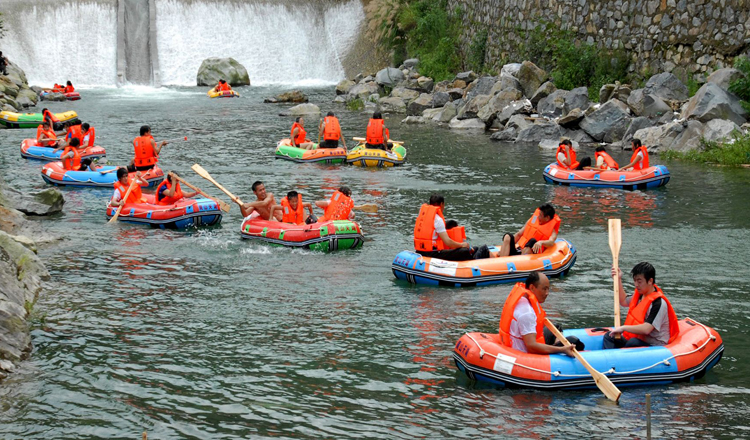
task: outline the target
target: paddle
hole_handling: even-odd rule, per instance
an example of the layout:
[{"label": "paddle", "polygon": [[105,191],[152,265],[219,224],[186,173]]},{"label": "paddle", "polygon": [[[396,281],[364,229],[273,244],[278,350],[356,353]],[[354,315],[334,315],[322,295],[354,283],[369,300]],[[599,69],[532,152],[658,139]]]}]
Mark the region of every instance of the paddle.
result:
[{"label": "paddle", "polygon": [[173,178],[184,184],[205,197],[206,197],[216,202],[220,207],[222,211],[226,212],[230,212],[230,205],[218,199],[213,198],[195,186],[191,184],[184,179],[170,172],[169,175]]},{"label": "paddle", "polygon": [[181,138],[170,139],[163,141],[166,142],[172,142],[183,141],[187,141],[188,139],[186,135],[185,137]]},{"label": "paddle", "polygon": [[[621,246],[621,219],[609,219],[608,224],[609,245],[611,250],[614,267],[619,269],[619,254]],[[619,327],[621,322],[620,317],[620,303],[619,282],[618,278],[614,278],[614,326]],[[615,336],[618,340],[620,337],[620,333]]]},{"label": "paddle", "polygon": [[121,211],[125,204],[125,202],[129,196],[132,190],[136,185],[139,180],[140,179],[136,178],[131,181],[131,182],[123,198],[121,199],[122,203],[118,208],[114,216],[110,219],[108,223],[112,223],[116,221],[119,216]]},{"label": "paddle", "polygon": [[[574,356],[589,372],[592,376],[597,386],[607,398],[617,403],[621,395],[620,390],[611,382],[607,376],[594,369],[581,355],[574,347],[572,351]],[[544,325],[566,346],[571,345],[570,343],[554,325],[546,317],[545,320]]]},{"label": "paddle", "polygon": [[365,204],[363,205],[357,205],[353,206],[352,210],[359,211],[373,213],[378,212],[378,206],[374,204]]},{"label": "paddle", "polygon": [[[363,142],[367,141],[366,140],[366,138],[360,137],[353,137],[352,139],[356,141]],[[395,144],[402,144],[405,142],[401,141],[395,141],[390,139],[389,138],[387,142],[389,142]]]},{"label": "paddle", "polygon": [[221,185],[213,179],[209,173],[198,164],[195,164],[190,168],[194,171],[199,175],[212,183],[223,192],[230,197],[230,199],[236,203],[241,207],[243,206],[243,202],[236,196],[234,195]]},{"label": "paddle", "polygon": [[116,172],[119,168],[120,167],[105,171],[99,171],[100,174],[105,175],[103,174],[108,174],[114,172]]}]

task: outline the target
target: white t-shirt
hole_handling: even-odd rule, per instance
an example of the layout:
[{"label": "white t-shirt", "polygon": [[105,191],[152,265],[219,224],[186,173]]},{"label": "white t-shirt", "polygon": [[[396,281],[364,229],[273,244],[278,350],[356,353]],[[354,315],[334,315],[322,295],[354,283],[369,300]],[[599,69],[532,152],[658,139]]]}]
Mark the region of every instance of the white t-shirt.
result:
[{"label": "white t-shirt", "polygon": [[529,301],[526,297],[521,297],[517,303],[513,314],[514,318],[511,322],[509,331],[512,341],[512,347],[517,350],[524,352],[528,352],[523,339],[523,335],[530,334],[536,335],[536,315]]},{"label": "white t-shirt", "polygon": [[115,188],[114,193],[111,199],[112,202],[119,202],[121,199],[121,194],[119,190]]},{"label": "white t-shirt", "polygon": [[[601,167],[605,164],[604,162],[604,158],[601,156],[597,156],[596,159],[596,167],[599,168],[603,168]],[[607,168],[608,170],[608,167]]]},{"label": "white t-shirt", "polygon": [[642,161],[643,161],[644,158],[642,152],[639,151],[636,156],[636,164]]},{"label": "white t-shirt", "polygon": [[557,158],[560,163],[565,163],[565,162],[567,159],[567,155],[563,152],[561,150],[561,152],[557,154]]},{"label": "white t-shirt", "polygon": [[446,232],[446,226],[444,221],[439,215],[435,215],[434,221],[433,225],[434,227],[433,237],[432,238],[433,242],[437,242],[438,237],[438,233],[442,232]]}]

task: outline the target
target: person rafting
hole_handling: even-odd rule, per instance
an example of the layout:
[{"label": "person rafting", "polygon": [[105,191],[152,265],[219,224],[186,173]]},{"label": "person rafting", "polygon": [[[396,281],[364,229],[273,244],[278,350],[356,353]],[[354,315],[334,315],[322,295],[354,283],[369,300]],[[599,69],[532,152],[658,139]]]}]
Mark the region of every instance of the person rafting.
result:
[{"label": "person rafting", "polygon": [[577,170],[581,170],[591,166],[591,158],[586,157],[578,161],[576,152],[573,148],[572,143],[569,139],[565,139],[560,143],[556,152],[557,163],[562,169]]},{"label": "person rafting", "polygon": [[145,125],[140,128],[140,136],[135,138],[133,142],[135,153],[135,157],[128,166],[128,172],[141,171],[145,171],[154,167],[158,161],[158,157],[162,148],[169,143],[167,141],[163,141],[157,144],[152,136],[150,127]]},{"label": "person rafting", "polygon": [[179,181],[172,182],[172,174],[179,176],[177,172],[173,171],[168,173],[166,177],[157,188],[155,193],[156,195],[157,204],[162,205],[172,205],[184,198],[191,198],[196,196],[199,192],[193,192],[183,193]]},{"label": "person rafting", "polygon": [[450,229],[447,228],[447,223],[444,218],[445,200],[441,194],[432,194],[429,200],[429,204],[422,205],[415,223],[414,232],[414,241],[415,251],[421,255],[452,261],[463,261],[488,258],[492,257],[487,246],[472,247],[465,240],[462,228],[455,227]]},{"label": "person rafting", "polygon": [[353,211],[354,203],[351,197],[351,190],[346,186],[341,186],[331,197],[329,200],[316,201],[315,205],[323,209],[325,214],[320,219],[320,221],[339,220],[352,220],[356,217]]},{"label": "person rafting", "polygon": [[388,142],[389,138],[389,131],[386,127],[380,111],[375,111],[368,123],[366,132],[365,145],[366,148],[389,150],[392,148],[392,144]]},{"label": "person rafting", "polygon": [[619,166],[617,162],[606,152],[606,148],[602,146],[598,146],[595,151],[595,165],[592,167],[585,167],[586,169],[601,170],[618,170]]},{"label": "person rafting", "polygon": [[295,147],[308,150],[313,149],[314,143],[308,139],[307,140],[306,134],[307,134],[304,128],[304,117],[298,117],[295,121],[292,126],[290,137],[291,145]]},{"label": "person rafting", "polygon": [[553,206],[549,204],[543,204],[537,208],[529,219],[519,231],[514,234],[506,233],[503,237],[503,242],[500,250],[498,254],[500,257],[543,252],[545,248],[553,246],[558,235],[561,221],[557,215]]},{"label": "person rafting", "polygon": [[282,211],[280,205],[276,205],[273,193],[266,193],[264,184],[260,181],[257,181],[252,184],[251,188],[256,197],[256,201],[243,204],[240,209],[244,218],[249,220],[260,217],[263,220],[271,220],[271,217],[277,221],[282,221]]},{"label": "person rafting", "polygon": [[648,152],[646,147],[642,145],[640,139],[635,138],[631,140],[631,144],[633,152],[630,163],[622,167],[622,171],[630,171],[641,170],[649,168],[649,157]]},{"label": "person rafting", "polygon": [[323,142],[319,144],[319,148],[338,148],[340,139],[343,144],[343,148],[347,148],[344,136],[342,134],[338,118],[333,114],[335,113],[329,111],[324,119],[319,126],[319,140],[322,133]]},{"label": "person rafting", "polygon": [[80,123],[75,125],[67,125],[65,128],[65,134],[63,142],[60,142],[54,150],[55,152],[59,150],[64,148],[69,145],[73,139],[77,139],[79,147],[77,148],[83,148],[80,147],[83,136],[81,133],[81,127]]},{"label": "person rafting", "polygon": [[[307,208],[309,213],[308,219],[313,220],[315,217],[311,203],[302,201],[302,196],[296,191],[293,190],[288,192],[286,196],[281,200],[280,205],[274,206],[274,211],[278,209],[282,210],[282,222],[300,225],[303,224],[308,223],[304,215],[304,209]],[[314,224],[314,221],[309,222]]]},{"label": "person rafting", "polygon": [[127,200],[123,200],[127,192],[131,182],[130,182],[128,170],[121,166],[117,171],[117,177],[118,181],[114,184],[115,189],[112,197],[110,201],[110,206],[117,207],[124,205],[135,203],[140,203],[142,200],[141,184],[145,185],[149,184],[146,181],[142,180],[140,171],[135,173],[135,179],[138,183],[133,188],[128,196]]},{"label": "person rafting", "polygon": [[49,122],[52,129],[53,130],[58,130],[59,119],[46,108],[43,108],[42,111],[43,120]]},{"label": "person rafting", "polygon": [[655,269],[649,262],[642,262],[635,265],[631,272],[635,287],[634,295],[626,296],[622,281],[622,272],[619,267],[613,266],[611,272],[613,277],[618,284],[620,305],[629,309],[624,325],[614,328],[603,337],[603,349],[640,347],[645,346],[663,346],[673,341],[679,334],[678,320],[671,304],[662,291],[655,283]]},{"label": "person rafting", "polygon": [[81,144],[81,148],[92,147],[95,145],[96,137],[95,129],[88,123],[83,123],[81,126],[81,138],[82,136]]},{"label": "person rafting", "polygon": [[517,283],[511,291],[504,304],[499,325],[499,332],[500,342],[504,345],[525,353],[544,354],[562,353],[572,357],[574,348],[581,351],[585,348],[584,344],[577,338],[573,336],[567,338],[571,344],[566,346],[556,339],[553,333],[544,324],[546,313],[541,306],[546,300],[549,294],[549,279],[545,274],[534,271],[529,274],[524,283]]},{"label": "person rafting", "polygon": [[232,90],[232,88],[224,79],[220,79],[217,85],[213,89],[215,92],[230,91]]},{"label": "person rafting", "polygon": [[42,124],[37,127],[37,134],[36,138],[38,146],[50,147],[54,147],[58,146],[59,141],[56,134],[52,129],[48,120],[45,120]]},{"label": "person rafting", "polygon": [[56,82],[51,90],[54,93],[63,93],[64,91],[64,87],[61,85],[57,83]]},{"label": "person rafting", "polygon": [[80,142],[78,138],[73,138],[67,146],[65,146],[63,152],[60,157],[63,165],[63,169],[71,171],[96,171],[96,167],[92,163],[92,159],[88,158],[82,159],[78,150],[80,146]]},{"label": "person rafting", "polygon": [[66,83],[66,87],[64,88],[63,92],[67,94],[67,93],[71,93],[75,91],[75,89],[72,84],[71,81],[67,81]]}]

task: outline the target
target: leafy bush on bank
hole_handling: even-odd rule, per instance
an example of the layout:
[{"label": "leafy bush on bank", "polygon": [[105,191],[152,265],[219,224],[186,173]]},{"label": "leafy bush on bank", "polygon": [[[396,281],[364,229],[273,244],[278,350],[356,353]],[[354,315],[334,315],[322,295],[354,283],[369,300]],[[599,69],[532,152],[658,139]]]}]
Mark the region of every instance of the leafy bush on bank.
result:
[{"label": "leafy bush on bank", "polygon": [[687,152],[667,151],[662,155],[666,159],[679,159],[693,162],[717,164],[729,166],[740,166],[746,164],[750,164],[750,134],[744,134],[735,133],[735,137],[731,140],[725,143],[709,142],[703,142],[704,149],[701,151],[696,150]]},{"label": "leafy bush on bank", "polygon": [[737,95],[742,100],[741,104],[746,110],[750,112],[750,58],[743,56],[735,58],[734,67],[744,74],[744,77],[740,78],[732,83],[730,86],[730,91]]}]

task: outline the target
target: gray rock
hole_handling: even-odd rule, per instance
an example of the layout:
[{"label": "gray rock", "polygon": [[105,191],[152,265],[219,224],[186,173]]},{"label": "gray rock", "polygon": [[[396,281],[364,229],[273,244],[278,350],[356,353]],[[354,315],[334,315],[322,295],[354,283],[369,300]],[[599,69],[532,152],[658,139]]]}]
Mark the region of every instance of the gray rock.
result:
[{"label": "gray rock", "polygon": [[383,112],[392,113],[406,113],[407,110],[406,103],[402,98],[398,97],[391,96],[389,97],[383,97],[378,100],[378,105]]},{"label": "gray rock", "polygon": [[24,71],[16,64],[12,62],[9,62],[7,69],[8,74],[4,77],[15,85],[20,89],[28,86],[27,78]]},{"label": "gray rock", "polygon": [[32,106],[36,105],[39,99],[39,95],[31,89],[25,87],[20,89],[16,100],[18,101],[18,99],[23,97],[24,98],[28,99],[31,103],[32,104],[27,106]]},{"label": "gray rock", "polygon": [[419,87],[423,90],[428,93],[432,91],[434,87],[434,80],[431,78],[423,76],[421,76],[417,79],[417,83]]},{"label": "gray rock", "polygon": [[400,98],[404,100],[404,102],[408,103],[416,99],[420,96],[420,93],[414,90],[401,87],[395,87],[391,92],[391,97]]},{"label": "gray rock", "polygon": [[622,141],[626,143],[629,143],[631,139],[635,138],[635,133],[639,130],[644,128],[653,127],[654,123],[648,118],[644,116],[640,116],[632,119],[628,128],[623,136]]},{"label": "gray rock", "polygon": [[0,75],[0,92],[10,97],[15,98],[17,97],[21,88],[14,83],[8,78]]},{"label": "gray rock", "polygon": [[681,152],[695,150],[701,148],[700,140],[703,127],[701,123],[697,121],[677,120],[664,125],[641,129],[636,132],[634,137],[640,139],[643,144],[648,146],[648,152],[656,152],[670,150],[680,151]]},{"label": "gray rock", "polygon": [[714,83],[724,90],[729,91],[730,84],[739,79],[744,76],[741,71],[733,68],[723,68],[716,71],[709,75],[706,82]]},{"label": "gray rock", "polygon": [[278,95],[272,98],[265,98],[263,103],[301,103],[308,102],[308,97],[300,90],[292,90],[294,91],[285,92]]},{"label": "gray rock", "polygon": [[653,94],[644,94],[642,104],[643,108],[640,114],[641,116],[654,117],[660,117],[666,114],[672,114],[673,112],[670,106],[664,102],[661,98]]},{"label": "gray rock", "polygon": [[550,122],[538,123],[527,127],[520,131],[516,139],[516,143],[525,146],[537,146],[542,140],[549,139],[559,140],[563,133],[563,129],[558,124]]},{"label": "gray rock", "polygon": [[451,121],[455,117],[457,113],[457,106],[453,102],[449,102],[442,108],[440,113],[433,119],[434,122],[443,123],[447,123]]},{"label": "gray rock", "polygon": [[703,137],[706,141],[713,142],[724,142],[732,138],[732,137],[735,132],[740,133],[742,129],[734,122],[729,120],[713,119],[704,124]]},{"label": "gray rock", "polygon": [[588,89],[585,87],[581,87],[571,90],[565,97],[563,109],[563,114],[567,114],[571,111],[576,108],[580,109],[585,112],[589,108],[591,104],[589,100],[588,93]]},{"label": "gray rock", "polygon": [[340,103],[342,104],[347,102],[345,95],[339,95],[335,97],[333,101],[335,103]]},{"label": "gray rock", "polygon": [[59,190],[53,188],[49,188],[37,193],[28,195],[14,189],[8,188],[4,188],[3,190],[8,200],[7,206],[23,213],[27,215],[44,216],[58,213],[62,211],[62,207],[65,202],[63,195]]},{"label": "gray rock", "polygon": [[431,108],[432,104],[432,95],[424,93],[417,98],[411,102],[407,106],[407,113],[410,115],[421,115],[424,110]]},{"label": "gray rock", "polygon": [[248,73],[244,66],[232,58],[222,58],[212,57],[204,60],[201,65],[197,74],[196,81],[198,86],[214,86],[218,83],[220,79],[223,79],[232,86],[250,86],[250,79]]},{"label": "gray rock", "polygon": [[481,108],[477,115],[477,116],[488,124],[492,124],[497,114],[512,102],[520,99],[522,96],[521,91],[510,89],[508,90],[504,90],[495,95],[487,102],[485,106]]},{"label": "gray rock", "polygon": [[740,125],[746,122],[747,113],[741,105],[739,98],[723,89],[714,82],[704,84],[699,90],[690,100],[683,110],[681,117],[688,119],[696,119],[702,122],[707,122],[713,119],[723,119],[730,120]]},{"label": "gray rock", "polygon": [[457,118],[453,118],[449,124],[449,129],[460,130],[469,130],[484,131],[486,127],[484,122],[477,118],[471,119],[466,119],[460,120]]},{"label": "gray rock", "polygon": [[534,124],[532,121],[528,120],[526,115],[517,114],[512,116],[508,121],[505,126],[506,129],[515,129],[520,132],[522,130]]},{"label": "gray rock", "polygon": [[585,144],[592,144],[597,142],[584,131],[580,130],[569,129],[565,128],[563,132],[563,137],[569,139],[574,143]]},{"label": "gray rock", "polygon": [[643,112],[644,108],[644,101],[646,93],[645,93],[644,89],[637,89],[632,91],[627,100],[627,104],[635,116],[641,116]]},{"label": "gray rock", "polygon": [[442,107],[450,101],[450,95],[446,92],[438,92],[433,94],[433,99],[432,106],[437,108],[438,107]]},{"label": "gray rock", "polygon": [[478,114],[483,107],[487,104],[490,99],[490,95],[477,95],[469,99],[465,100],[465,104],[459,108],[457,115],[457,119],[473,119],[478,117]]},{"label": "gray rock", "polygon": [[375,82],[375,77],[371,75],[369,75],[365,77],[359,80],[358,84],[363,84],[373,82]]},{"label": "gray rock", "polygon": [[461,88],[453,88],[446,90],[449,95],[451,100],[455,100],[460,99],[462,98],[464,94],[464,90]]},{"label": "gray rock", "polygon": [[611,143],[621,140],[630,123],[629,110],[627,106],[618,100],[610,100],[604,104],[598,109],[584,117],[579,126],[596,141]]},{"label": "gray rock", "polygon": [[35,86],[30,86],[30,88],[37,96],[43,92],[44,90],[42,87],[33,85]]},{"label": "gray rock", "polygon": [[403,66],[408,69],[414,68],[419,65],[419,59],[415,58],[411,58],[404,61]]},{"label": "gray rock", "polygon": [[457,74],[455,78],[455,79],[465,81],[467,84],[472,82],[477,79],[478,75],[474,72],[472,71],[468,71],[466,72],[462,72]]},{"label": "gray rock", "polygon": [[394,87],[400,82],[405,80],[405,77],[401,70],[392,67],[388,67],[376,72],[375,80],[378,84],[383,86]]},{"label": "gray rock", "polygon": [[673,100],[684,101],[690,96],[687,88],[674,74],[665,72],[652,76],[647,82],[644,88],[646,94],[650,93],[655,95],[664,100]]},{"label": "gray rock", "polygon": [[569,92],[565,90],[558,89],[537,103],[537,111],[540,116],[554,118],[562,115],[565,102],[565,100]]},{"label": "gray rock", "polygon": [[422,116],[408,116],[400,122],[407,124],[425,124],[426,122],[425,118]]},{"label": "gray rock", "polygon": [[317,105],[309,103],[302,103],[304,104],[299,104],[283,111],[278,114],[281,116],[300,116],[320,114],[320,109]]},{"label": "gray rock", "polygon": [[431,108],[424,111],[423,110],[422,117],[427,121],[432,121],[441,113],[443,109],[441,108]]},{"label": "gray rock", "polygon": [[523,89],[518,79],[512,76],[503,74],[500,78],[500,81],[496,83],[493,87],[492,93],[495,93],[501,90],[517,90],[523,94]]},{"label": "gray rock", "polygon": [[558,124],[564,127],[573,127],[577,126],[582,119],[583,119],[584,115],[583,111],[579,108],[574,108],[563,117],[558,120]]},{"label": "gray rock", "polygon": [[494,141],[505,142],[514,142],[518,135],[518,130],[514,128],[511,128],[493,133],[490,137],[490,140]]},{"label": "gray rock", "polygon": [[496,78],[488,76],[486,76],[477,79],[473,82],[466,88],[464,97],[468,100],[470,100],[476,96],[483,95],[490,95],[493,88],[496,82]]},{"label": "gray rock", "polygon": [[16,103],[25,108],[31,107],[35,105],[35,102],[31,101],[28,97],[24,96],[20,96],[15,99]]},{"label": "gray rock", "polygon": [[624,103],[627,103],[627,100],[632,92],[631,86],[627,85],[619,85],[614,90],[611,98],[620,100]]},{"label": "gray rock", "polygon": [[524,61],[519,70],[517,77],[521,85],[525,97],[531,97],[536,90],[547,80],[547,73],[538,67],[533,63],[529,61]]},{"label": "gray rock", "polygon": [[518,77],[519,72],[522,65],[521,63],[508,63],[510,64],[505,64],[501,69],[501,75],[508,75],[514,77]]},{"label": "gray rock", "polygon": [[532,105],[536,106],[540,100],[547,97],[558,89],[556,87],[551,81],[547,81],[540,86],[534,93],[530,100]]},{"label": "gray rock", "polygon": [[348,94],[351,98],[350,99],[358,98],[364,100],[371,95],[378,92],[380,90],[378,85],[374,82],[367,82],[365,83],[361,83],[351,88]]},{"label": "gray rock", "polygon": [[678,118],[678,115],[674,114],[676,113],[670,110],[660,117],[658,121],[658,124],[665,124],[674,120]]},{"label": "gray rock", "polygon": [[528,99],[523,100],[515,101],[506,106],[501,112],[497,114],[496,121],[501,124],[506,124],[510,119],[514,115],[521,114],[526,115],[530,115],[533,111],[533,107]]},{"label": "gray rock", "polygon": [[604,103],[608,101],[612,95],[616,87],[615,84],[605,84],[600,88],[599,95],[599,103]]},{"label": "gray rock", "polygon": [[[560,143],[560,139],[546,139],[539,142],[538,147],[544,150],[555,150],[559,147]],[[579,142],[572,140],[571,141],[574,150],[578,151],[579,146]]]},{"label": "gray rock", "polygon": [[67,100],[66,96],[62,93],[49,93],[39,98],[43,101],[55,101],[60,102],[67,101]]},{"label": "gray rock", "polygon": [[353,80],[344,79],[337,84],[336,89],[336,94],[339,95],[344,95],[349,93],[349,92],[356,84]]},{"label": "gray rock", "polygon": [[435,85],[433,89],[433,93],[442,92],[447,92],[451,87],[451,82],[446,80],[442,81],[441,81],[436,84]]}]

